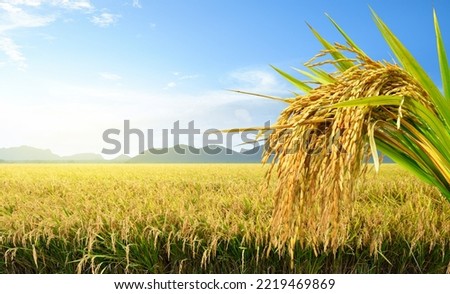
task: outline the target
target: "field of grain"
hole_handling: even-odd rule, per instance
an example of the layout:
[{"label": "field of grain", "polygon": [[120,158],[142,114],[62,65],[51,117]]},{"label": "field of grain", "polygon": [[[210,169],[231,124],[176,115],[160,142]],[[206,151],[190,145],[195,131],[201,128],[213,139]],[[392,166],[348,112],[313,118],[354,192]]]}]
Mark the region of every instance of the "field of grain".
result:
[{"label": "field of grain", "polygon": [[358,195],[351,214],[348,219],[342,246],[335,252],[328,249],[317,228],[310,226],[291,253],[271,247],[268,231],[273,207],[273,187],[269,187],[268,194],[260,192],[266,169],[258,164],[212,165],[63,165],[37,164],[33,165],[3,164],[0,168],[0,273],[325,273],[444,273],[450,271],[450,205],[435,189],[423,184],[395,165],[383,165],[378,177],[371,173],[358,184]]}]

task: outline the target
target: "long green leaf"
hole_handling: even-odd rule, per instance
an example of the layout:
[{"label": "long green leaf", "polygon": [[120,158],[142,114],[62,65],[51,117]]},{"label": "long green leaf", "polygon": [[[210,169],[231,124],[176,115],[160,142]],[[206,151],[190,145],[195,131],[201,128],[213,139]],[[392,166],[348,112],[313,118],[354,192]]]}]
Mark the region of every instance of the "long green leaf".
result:
[{"label": "long green leaf", "polygon": [[426,172],[423,167],[419,166],[417,162],[404,153],[400,152],[391,145],[382,140],[378,139],[376,141],[378,149],[392,159],[397,163],[411,172],[419,178],[426,183],[436,186],[445,197],[450,201],[450,191],[436,179],[433,175]]},{"label": "long green leaf", "polygon": [[450,107],[448,107],[448,103],[440,91],[425,71],[415,59],[413,56],[372,9],[372,13],[377,26],[393,52],[406,71],[414,77],[428,93],[436,106],[438,112],[444,120],[444,123],[449,130],[450,128]]},{"label": "long green leaf", "polygon": [[439,25],[435,9],[433,10],[433,14],[435,30],[437,44],[437,48],[439,60],[441,75],[442,83],[444,94],[448,101],[450,100],[450,73],[448,61]]},{"label": "long green leaf", "polygon": [[387,128],[383,128],[383,132],[377,132],[376,137],[377,146],[381,151],[393,159],[398,164],[408,169],[412,165],[418,170],[412,171],[424,181],[437,187],[442,191],[444,195],[450,195],[450,188],[446,180],[425,151],[414,141],[412,141],[413,138],[403,132],[399,132],[393,125],[387,125]]},{"label": "long green leaf", "polygon": [[287,80],[292,84],[302,91],[306,93],[307,93],[313,89],[305,83],[292,76],[281,70],[271,65],[271,67]]},{"label": "long green leaf", "polygon": [[[414,99],[405,99],[405,107],[411,110],[411,112],[416,114],[415,118],[425,125],[428,128],[422,132],[435,143],[434,145],[442,150],[442,153],[447,154],[450,159],[450,149],[447,147],[450,141],[450,134],[445,128],[442,122],[432,111],[427,108],[421,103]],[[416,127],[421,128],[420,124],[417,124]]]},{"label": "long green leaf", "polygon": [[336,61],[334,64],[336,68],[342,72],[354,66],[353,62],[349,61],[347,57],[340,52],[337,48],[327,41],[313,28],[308,24],[309,27],[317,39],[319,40],[326,50],[329,50],[331,55],[335,60]]},{"label": "long green leaf", "polygon": [[322,79],[328,83],[331,83],[336,81],[335,77],[334,77],[325,71],[319,68],[311,67],[309,68],[307,68],[317,76],[322,78]]},{"label": "long green leaf", "polygon": [[393,105],[400,105],[403,99],[403,97],[399,96],[389,96],[384,95],[380,96],[376,96],[360,98],[337,103],[336,104],[332,104],[326,107],[327,108],[340,108],[345,107],[366,106],[370,106]]},{"label": "long green leaf", "polygon": [[239,94],[244,94],[248,95],[255,96],[267,99],[278,101],[290,104],[291,103],[295,100],[292,98],[283,98],[277,97],[261,94],[250,92],[238,90],[228,90]]},{"label": "long green leaf", "polygon": [[321,85],[325,85],[330,83],[334,81],[333,80],[328,74],[328,77],[323,75],[319,72],[315,73],[313,68],[309,68],[310,72],[298,69],[299,68],[292,68],[295,70],[305,76],[309,78],[313,81],[318,83]]},{"label": "long green leaf", "polygon": [[352,40],[338,24],[327,14],[325,14],[336,28],[346,40],[349,45],[358,51],[361,55],[366,56],[366,55],[362,49]]}]

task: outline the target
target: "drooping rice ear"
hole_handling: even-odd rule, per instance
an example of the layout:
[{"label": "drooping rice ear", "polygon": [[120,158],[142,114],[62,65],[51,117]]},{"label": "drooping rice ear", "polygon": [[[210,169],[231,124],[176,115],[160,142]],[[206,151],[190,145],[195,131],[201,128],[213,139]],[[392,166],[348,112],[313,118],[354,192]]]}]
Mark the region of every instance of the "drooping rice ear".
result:
[{"label": "drooping rice ear", "polygon": [[[433,117],[439,117],[428,94],[415,79],[398,66],[374,61],[364,55],[358,55],[359,65],[333,75],[334,82],[327,82],[292,101],[281,114],[276,124],[285,128],[275,128],[267,140],[271,147],[264,156],[265,161],[272,155],[276,160],[268,172],[277,174],[278,182],[275,193],[275,205],[272,221],[273,242],[280,248],[295,246],[293,241],[308,236],[315,236],[315,250],[337,249],[343,245],[347,216],[351,210],[356,182],[364,167],[364,159],[372,154],[378,169],[378,146],[384,152],[386,145],[377,143],[384,138],[385,142],[397,138],[406,145],[398,150],[406,155],[411,152],[416,164],[420,164],[423,171],[429,165],[429,170],[422,173],[430,183],[434,177],[439,182],[435,185],[445,191],[450,179],[446,176],[442,157],[432,153],[438,153],[426,136],[421,133],[425,128],[422,124],[433,125],[440,134],[450,137]],[[354,48],[346,48],[340,45],[339,49],[358,54]],[[421,119],[418,110],[426,117]],[[415,130],[415,121],[420,121]],[[386,139],[386,134],[392,137]]]}]

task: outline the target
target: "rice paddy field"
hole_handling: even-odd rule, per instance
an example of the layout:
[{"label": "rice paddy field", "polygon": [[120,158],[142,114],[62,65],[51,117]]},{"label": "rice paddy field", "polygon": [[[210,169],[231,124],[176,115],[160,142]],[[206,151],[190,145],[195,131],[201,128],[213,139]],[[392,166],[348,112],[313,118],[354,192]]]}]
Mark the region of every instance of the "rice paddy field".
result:
[{"label": "rice paddy field", "polygon": [[141,165],[33,164],[2,164],[0,168],[0,273],[450,273],[450,205],[435,188],[426,185],[395,165],[382,165],[378,176],[371,172],[357,183],[357,197],[338,237],[342,242],[337,250],[330,249],[319,227],[309,224],[291,251],[273,247],[269,237],[269,231],[274,203],[274,184],[263,193],[264,178],[267,168],[257,164],[228,164]]}]

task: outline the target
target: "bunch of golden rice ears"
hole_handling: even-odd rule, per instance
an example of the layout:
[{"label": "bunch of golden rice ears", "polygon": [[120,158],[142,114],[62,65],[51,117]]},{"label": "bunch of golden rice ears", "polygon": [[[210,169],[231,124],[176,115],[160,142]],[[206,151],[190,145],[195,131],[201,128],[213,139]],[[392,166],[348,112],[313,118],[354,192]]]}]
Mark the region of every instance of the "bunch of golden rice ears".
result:
[{"label": "bunch of golden rice ears", "polygon": [[[304,82],[278,69],[273,68],[303,93],[287,99],[239,91],[240,92],[285,102],[287,106],[280,115],[277,122],[269,128],[255,128],[267,143],[262,162],[272,161],[268,175],[276,174],[275,205],[271,226],[271,233],[275,246],[279,249],[288,247],[291,252],[304,237],[317,236],[317,240],[308,240],[308,244],[315,243],[321,247],[336,249],[345,243],[346,217],[351,211],[356,180],[367,171],[368,158],[372,156],[377,172],[381,161],[377,150],[384,154],[428,184],[435,186],[446,199],[450,200],[450,79],[448,62],[435,11],[433,12],[439,62],[442,80],[442,92],[435,84],[411,54],[378,16],[372,11],[374,21],[399,62],[395,64],[384,61],[375,61],[366,55],[338,25],[334,20],[329,17],[333,24],[346,40],[346,45],[329,43],[311,27],[312,32],[325,49],[305,64],[307,71],[295,69],[310,80]],[[331,65],[335,68],[332,73],[326,70]]]}]

